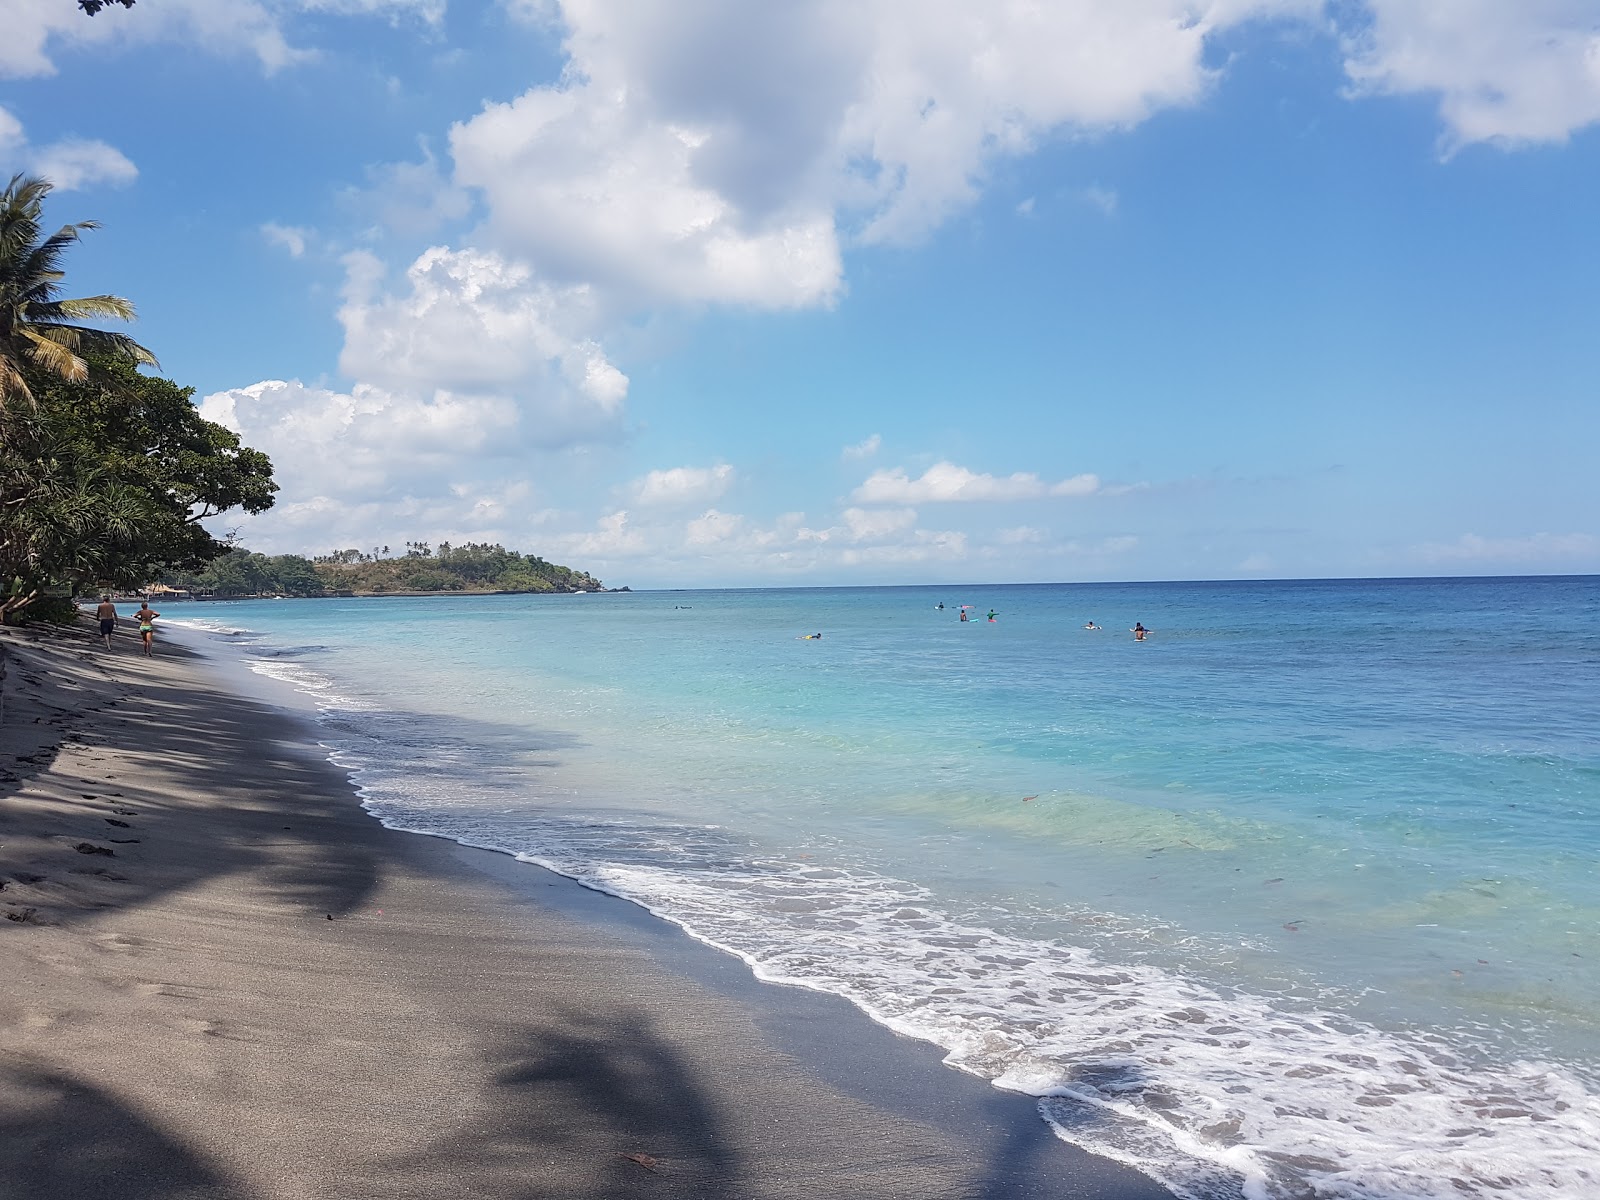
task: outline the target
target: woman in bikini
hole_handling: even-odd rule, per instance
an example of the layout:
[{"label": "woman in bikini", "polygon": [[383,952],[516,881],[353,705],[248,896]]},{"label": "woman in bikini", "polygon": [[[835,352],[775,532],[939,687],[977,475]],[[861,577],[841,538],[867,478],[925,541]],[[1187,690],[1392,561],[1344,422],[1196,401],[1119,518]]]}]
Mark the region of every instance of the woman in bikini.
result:
[{"label": "woman in bikini", "polygon": [[146,656],[153,656],[154,620],[161,615],[151,609],[146,599],[135,614],[135,618],[138,622],[143,646],[143,651]]}]

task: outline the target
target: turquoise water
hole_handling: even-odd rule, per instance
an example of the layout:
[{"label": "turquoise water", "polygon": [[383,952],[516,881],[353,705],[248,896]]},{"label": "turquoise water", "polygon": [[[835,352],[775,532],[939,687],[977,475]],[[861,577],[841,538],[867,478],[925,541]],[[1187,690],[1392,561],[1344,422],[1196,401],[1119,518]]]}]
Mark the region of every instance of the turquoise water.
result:
[{"label": "turquoise water", "polygon": [[512,852],[638,902],[746,960],[762,977],[841,993],[893,1028],[943,1045],[953,1065],[1033,1095],[1062,1137],[1134,1164],[1189,1197],[1577,1197],[1600,1190],[1600,578],[891,588],[257,602],[185,608],[254,668],[316,696],[330,754],[353,771],[371,811],[390,824]]}]

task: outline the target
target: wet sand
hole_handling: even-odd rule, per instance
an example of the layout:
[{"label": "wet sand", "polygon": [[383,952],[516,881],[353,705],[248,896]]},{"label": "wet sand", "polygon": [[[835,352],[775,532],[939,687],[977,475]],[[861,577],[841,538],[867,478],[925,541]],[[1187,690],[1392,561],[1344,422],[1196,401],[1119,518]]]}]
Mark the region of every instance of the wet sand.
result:
[{"label": "wet sand", "polygon": [[1055,1140],[1029,1101],[943,1067],[933,1048],[892,1035],[834,997],[756,983],[742,963],[704,947],[635,907],[510,859],[384,828],[360,809],[348,780],[323,759],[304,720],[242,697],[202,658],[166,640],[148,661],[125,631],[108,654],[86,626],[66,632],[0,630],[7,671],[0,735],[0,1096],[0,1198],[128,1200],[432,1197],[867,1197],[1171,1200],[1145,1177]]}]

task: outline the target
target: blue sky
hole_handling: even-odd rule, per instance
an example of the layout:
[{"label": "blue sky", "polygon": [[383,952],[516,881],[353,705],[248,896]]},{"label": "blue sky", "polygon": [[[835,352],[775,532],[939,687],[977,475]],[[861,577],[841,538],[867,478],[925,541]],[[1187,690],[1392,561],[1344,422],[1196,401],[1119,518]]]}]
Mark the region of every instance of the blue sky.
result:
[{"label": "blue sky", "polygon": [[127,294],[142,312],[135,332],[214,417],[273,455],[283,492],[272,513],[227,522],[252,549],[310,552],[413,540],[498,540],[633,586],[1600,572],[1600,406],[1596,405],[1600,246],[1592,210],[1600,175],[1600,0],[1058,0],[1050,4],[803,0],[772,6],[721,0],[148,0],[87,19],[67,0],[15,0],[0,58],[0,165],[56,178],[52,217],[103,221],[70,261],[72,292]]}]

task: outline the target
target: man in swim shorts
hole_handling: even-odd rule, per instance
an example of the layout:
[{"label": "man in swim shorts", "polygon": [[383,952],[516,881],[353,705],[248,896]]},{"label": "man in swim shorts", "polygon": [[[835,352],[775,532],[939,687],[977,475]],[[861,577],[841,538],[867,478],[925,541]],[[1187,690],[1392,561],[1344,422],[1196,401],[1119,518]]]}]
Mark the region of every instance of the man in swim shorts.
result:
[{"label": "man in swim shorts", "polygon": [[99,631],[108,650],[112,648],[111,639],[117,625],[117,610],[109,594],[103,594],[96,611],[96,616],[99,622]]}]

